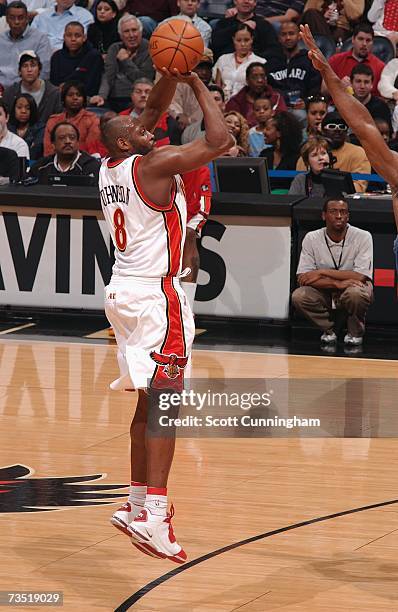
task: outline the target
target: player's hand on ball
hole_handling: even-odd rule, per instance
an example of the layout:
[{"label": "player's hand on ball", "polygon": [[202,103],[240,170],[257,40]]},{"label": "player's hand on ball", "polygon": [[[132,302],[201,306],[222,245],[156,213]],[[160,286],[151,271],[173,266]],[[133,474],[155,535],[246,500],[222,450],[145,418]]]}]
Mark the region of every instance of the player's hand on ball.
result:
[{"label": "player's hand on ball", "polygon": [[194,72],[189,72],[185,74],[181,74],[178,69],[174,68],[172,70],[168,70],[165,66],[161,70],[162,74],[168,78],[173,80],[177,80],[179,82],[183,82],[189,84],[193,82],[198,79],[199,79],[198,75]]},{"label": "player's hand on ball", "polygon": [[301,37],[304,42],[309,49],[308,56],[311,61],[313,65],[317,70],[321,70],[323,67],[328,65],[327,60],[318,47],[315,42],[310,29],[307,24],[305,25],[300,25],[300,31]]}]

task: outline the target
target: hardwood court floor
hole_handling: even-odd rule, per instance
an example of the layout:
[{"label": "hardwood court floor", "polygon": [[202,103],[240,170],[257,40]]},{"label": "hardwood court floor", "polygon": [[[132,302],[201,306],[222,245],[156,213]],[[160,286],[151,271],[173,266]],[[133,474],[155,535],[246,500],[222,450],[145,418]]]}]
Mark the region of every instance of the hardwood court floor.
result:
[{"label": "hardwood court floor", "polygon": [[[89,505],[111,493],[113,501],[126,490],[117,487],[128,483],[128,430],[134,396],[108,392],[108,383],[116,374],[115,347],[106,345],[7,340],[0,340],[0,398],[1,432],[0,465],[1,567],[0,590],[64,591],[64,611],[77,612],[129,609],[156,612],[263,612],[271,610],[295,612],[398,611],[398,531],[397,442],[393,437],[396,425],[396,398],[387,384],[377,387],[377,379],[396,379],[397,362],[196,350],[193,357],[195,377],[329,378],[338,380],[350,377],[362,392],[356,414],[378,438],[335,438],[179,439],[170,484],[171,497],[176,506],[175,529],[190,558],[199,562],[185,567],[143,556],[120,534],[107,522],[116,505]],[[319,405],[319,414],[349,421],[350,403]],[[102,479],[84,485],[92,475],[104,475]],[[114,485],[111,490],[94,490],[95,485]],[[78,483],[67,484],[66,477],[82,477]],[[363,409],[370,392],[375,401]],[[381,505],[351,513],[345,511],[376,505]],[[208,554],[234,544],[229,550]]]}]

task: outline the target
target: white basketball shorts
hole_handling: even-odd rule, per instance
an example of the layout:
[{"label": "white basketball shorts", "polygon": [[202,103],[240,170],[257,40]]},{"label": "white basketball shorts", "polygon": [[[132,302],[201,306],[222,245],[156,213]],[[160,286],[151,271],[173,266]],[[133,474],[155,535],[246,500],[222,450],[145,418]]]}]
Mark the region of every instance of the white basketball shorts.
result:
[{"label": "white basketball shorts", "polygon": [[111,383],[110,388],[114,390],[127,390],[152,388],[182,390],[184,383],[184,377],[190,364],[190,355],[195,333],[193,315],[184,291],[181,287],[179,279],[175,277],[165,277],[160,279],[129,277],[131,278],[112,277],[110,283],[105,289],[105,313],[114,331],[118,347],[118,358],[120,377]]}]

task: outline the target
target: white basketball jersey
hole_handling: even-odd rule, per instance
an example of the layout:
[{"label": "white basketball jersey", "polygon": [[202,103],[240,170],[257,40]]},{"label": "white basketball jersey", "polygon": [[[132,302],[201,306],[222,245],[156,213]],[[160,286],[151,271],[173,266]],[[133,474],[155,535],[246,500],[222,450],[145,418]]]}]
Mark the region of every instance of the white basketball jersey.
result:
[{"label": "white basketball jersey", "polygon": [[174,178],[172,192],[168,206],[161,207],[148,200],[145,194],[145,186],[141,186],[137,178],[137,167],[142,159],[142,155],[135,155],[125,159],[113,161],[106,159],[102,163],[99,175],[99,183],[100,197],[104,216],[107,222],[115,248],[115,262],[112,274],[119,276],[133,276],[157,278],[167,276],[176,276],[180,273],[186,229],[186,203],[182,179],[178,174]]}]

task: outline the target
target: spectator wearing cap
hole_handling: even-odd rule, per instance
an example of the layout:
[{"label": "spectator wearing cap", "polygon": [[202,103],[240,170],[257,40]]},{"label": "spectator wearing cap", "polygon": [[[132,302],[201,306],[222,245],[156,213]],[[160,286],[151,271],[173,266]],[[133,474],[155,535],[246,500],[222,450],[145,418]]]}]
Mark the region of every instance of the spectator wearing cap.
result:
[{"label": "spectator wearing cap", "polygon": [[237,28],[233,36],[234,52],[225,54],[219,57],[213,69],[213,75],[215,83],[223,88],[227,101],[232,96],[238,93],[246,84],[246,69],[249,64],[254,62],[265,63],[265,59],[253,53],[253,30],[245,23],[240,23]]},{"label": "spectator wearing cap", "polygon": [[87,38],[91,43],[102,55],[104,60],[105,59],[109,46],[114,43],[120,41],[118,30],[118,22],[120,17],[117,5],[113,0],[100,0],[95,6],[95,19],[94,23],[89,25],[87,33]]},{"label": "spectator wearing cap", "polygon": [[34,99],[38,108],[38,121],[46,123],[51,114],[61,113],[62,109],[61,95],[58,87],[56,87],[49,82],[40,78],[42,66],[40,59],[34,51],[29,50],[22,53],[19,59],[19,75],[22,79],[5,89],[3,97],[7,107],[10,109],[15,99],[21,94],[30,94]]},{"label": "spectator wearing cap", "polygon": [[177,15],[170,17],[162,22],[163,24],[171,19],[182,19],[191,23],[200,33],[204,41],[205,47],[209,47],[211,39],[212,29],[210,25],[203,19],[197,15],[197,12],[200,2],[199,0],[177,0],[177,5],[180,11]]},{"label": "spectator wearing cap", "polygon": [[0,98],[0,147],[4,147],[12,150],[16,152],[18,156],[28,159],[30,158],[29,149],[28,145],[23,139],[9,131],[7,125],[9,118],[8,110],[3,100]]},{"label": "spectator wearing cap", "polygon": [[68,175],[98,177],[100,165],[99,161],[85,152],[79,149],[79,131],[76,126],[68,122],[60,122],[53,126],[50,135],[51,142],[54,153],[39,160],[31,167],[29,174],[38,178],[40,183],[48,183],[49,176],[63,176]]},{"label": "spectator wearing cap", "polygon": [[299,26],[294,22],[290,21],[286,21],[281,24],[278,37],[283,51],[283,56],[271,58],[267,63],[268,80],[271,85],[283,92],[288,108],[295,113],[298,119],[305,119],[305,100],[308,96],[319,92],[321,85],[321,77],[319,72],[313,66],[311,61],[308,57],[308,50],[299,48],[300,36]]},{"label": "spectator wearing cap", "polygon": [[105,63],[105,69],[98,95],[90,99],[90,104],[101,106],[106,102],[116,113],[129,107],[132,84],[139,78],[145,77],[153,81],[154,69],[149,52],[148,41],[142,38],[142,24],[135,15],[124,14],[118,22],[118,30],[122,41],[114,43],[109,47]]},{"label": "spectator wearing cap", "polygon": [[8,4],[6,11],[6,21],[10,29],[0,34],[0,56],[2,59],[0,65],[0,82],[5,88],[13,84],[18,78],[18,63],[20,55],[26,50],[30,50],[41,57],[43,77],[48,79],[50,58],[52,52],[49,40],[47,35],[40,32],[28,25],[28,12],[25,4],[19,0],[16,0]]},{"label": "spectator wearing cap", "polygon": [[77,81],[69,81],[63,85],[61,97],[64,105],[64,112],[50,117],[46,125],[44,139],[44,155],[46,156],[53,153],[53,142],[51,139],[52,128],[59,122],[70,122],[79,130],[79,137],[80,149],[85,151],[91,141],[98,140],[100,136],[99,127],[99,118],[93,113],[86,110],[87,100],[84,85]]},{"label": "spectator wearing cap", "polygon": [[248,122],[249,127],[253,127],[257,122],[253,108],[253,104],[256,99],[260,97],[268,97],[271,99],[273,110],[277,112],[287,110],[283,95],[279,92],[273,89],[268,83],[266,69],[265,65],[258,62],[254,62],[247,67],[246,72],[246,85],[234,96],[227,102],[226,110],[236,110],[245,117]]},{"label": "spectator wearing cap", "polygon": [[[150,93],[154,85],[152,81],[144,77],[135,81],[131,93],[131,104],[127,109],[118,113],[121,115],[128,115],[134,118],[139,117],[145,108]],[[170,144],[175,145],[181,144],[180,131],[176,120],[166,112],[161,117],[153,131],[155,142],[155,146],[159,147]]]},{"label": "spectator wearing cap", "polygon": [[240,24],[244,23],[252,29],[253,33],[253,52],[257,55],[266,58],[270,57],[274,55],[279,55],[281,51],[274,28],[257,13],[256,0],[234,0],[234,7],[227,10],[226,16],[218,21],[214,28],[212,36],[212,47],[216,59],[218,59],[221,55],[234,52],[233,37]]},{"label": "spectator wearing cap", "polygon": [[[347,142],[348,130],[348,125],[336,111],[325,115],[322,121],[322,134],[330,144],[333,156],[335,159],[333,168],[352,173],[365,174],[370,174],[371,170],[370,164],[362,147]],[[357,192],[365,192],[367,187],[367,182],[363,180],[354,180],[354,185]],[[306,170],[306,166],[301,157],[297,164],[296,170]]]},{"label": "spectator wearing cap", "polygon": [[[358,24],[354,29],[352,39],[353,48],[348,51],[334,54],[329,59],[329,63],[333,70],[346,86],[350,86],[350,76],[353,68],[359,64],[368,65],[372,69],[374,76],[372,94],[377,96],[379,80],[385,64],[371,52],[373,45],[374,33],[371,25],[366,24]],[[322,86],[322,91],[327,94],[327,89],[323,81]]]},{"label": "spectator wearing cap", "polygon": [[148,0],[127,0],[125,7],[125,9],[128,13],[136,15],[139,19],[143,27],[143,34],[145,38],[149,38],[152,33],[159,23],[164,20],[177,14],[178,12],[178,8],[176,0],[151,0],[149,3]]},{"label": "spectator wearing cap", "polygon": [[[170,113],[177,121],[181,130],[183,130],[189,125],[202,120],[203,114],[191,87],[184,83],[178,83],[176,89],[175,95],[169,108]],[[213,59],[213,52],[209,49],[205,48],[204,53],[199,63],[194,69],[203,83],[207,86],[211,83],[212,79]]]},{"label": "spectator wearing cap", "polygon": [[29,94],[20,94],[14,101],[10,111],[8,126],[9,131],[21,137],[28,144],[30,155],[30,159],[35,160],[43,156],[43,141],[45,124],[38,121],[37,107],[34,98]]},{"label": "spectator wearing cap", "polygon": [[58,86],[67,81],[72,80],[78,80],[84,84],[88,96],[93,96],[98,94],[103,68],[103,60],[99,51],[93,47],[91,43],[87,41],[87,37],[83,27],[79,22],[71,22],[65,27],[63,48],[57,51],[52,55],[51,59],[50,80],[52,84]]},{"label": "spectator wearing cap", "polygon": [[80,6],[76,6],[74,0],[56,0],[56,4],[51,8],[45,10],[34,18],[31,26],[41,32],[48,35],[52,49],[57,50],[62,48],[64,41],[64,34],[65,28],[71,21],[81,23],[86,32],[89,24],[93,23],[94,18],[91,12]]}]

